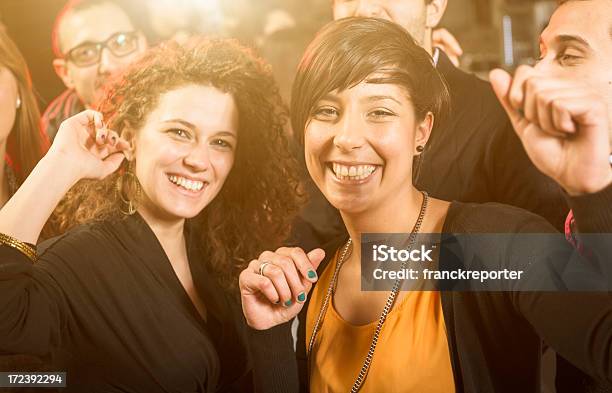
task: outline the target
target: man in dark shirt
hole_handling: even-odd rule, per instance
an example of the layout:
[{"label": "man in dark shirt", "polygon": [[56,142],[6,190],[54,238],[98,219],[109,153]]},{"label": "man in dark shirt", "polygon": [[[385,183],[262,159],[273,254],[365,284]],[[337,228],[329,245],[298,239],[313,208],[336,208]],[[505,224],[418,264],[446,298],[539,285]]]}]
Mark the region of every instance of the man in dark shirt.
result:
[{"label": "man in dark shirt", "polygon": [[[445,12],[447,0],[334,0],[332,6],[335,19],[358,16],[383,18],[401,25],[431,54],[438,69],[447,81],[451,96],[451,108],[447,118],[434,127],[428,143],[415,165],[414,182],[419,189],[427,191],[431,196],[446,200],[457,200],[465,202],[499,202],[523,208],[542,216],[561,231],[568,208],[560,188],[550,179],[538,171],[529,160],[504,111],[488,83],[455,67],[444,52],[433,46],[432,34]],[[330,206],[313,186],[310,185],[311,202],[303,211],[294,231],[296,243],[315,247],[344,229],[336,210]]]},{"label": "man in dark shirt", "polygon": [[[513,104],[518,104],[523,100],[521,96],[523,90],[532,102],[548,102],[547,108],[553,107],[553,101],[561,99],[575,101],[574,105],[586,105],[592,95],[596,95],[607,104],[607,114],[612,125],[612,17],[612,0],[561,0],[558,7],[552,15],[548,25],[540,37],[540,60],[535,67],[522,66],[513,79],[523,81],[525,88],[517,89],[508,96]],[[594,392],[612,392],[612,386],[598,383],[584,374],[561,357],[557,357],[557,393]],[[590,92],[585,94],[572,83],[568,84],[564,79],[580,84],[584,84]],[[570,214],[566,223],[567,233],[571,240],[572,215]],[[538,110],[536,115],[546,121],[547,117],[543,110]],[[610,128],[610,145],[607,150],[612,152],[612,128]],[[526,111],[524,115],[528,118],[535,115]],[[557,102],[556,107],[561,107]]]},{"label": "man in dark shirt", "polygon": [[[548,25],[540,37],[540,58],[535,68],[526,70],[526,74],[541,89],[548,90],[557,85],[556,78],[567,78],[585,83],[593,88],[604,100],[607,104],[608,108],[612,108],[612,17],[612,2],[607,0],[580,1],[574,0],[561,0],[558,7],[553,14]],[[573,216],[570,212],[565,224],[566,235],[571,242],[578,246],[572,233],[573,229]],[[612,152],[612,128],[610,134],[610,151]],[[612,125],[612,109],[608,114]],[[612,153],[609,158],[612,165]]]},{"label": "man in dark shirt", "polygon": [[53,48],[56,58],[52,61],[55,71],[68,89],[52,101],[45,111],[42,121],[43,128],[52,141],[62,121],[86,108],[94,108],[102,97],[105,85],[112,74],[125,68],[146,50],[147,44],[145,36],[135,28],[128,14],[115,0],[70,0],[58,15],[54,27],[52,40]]}]

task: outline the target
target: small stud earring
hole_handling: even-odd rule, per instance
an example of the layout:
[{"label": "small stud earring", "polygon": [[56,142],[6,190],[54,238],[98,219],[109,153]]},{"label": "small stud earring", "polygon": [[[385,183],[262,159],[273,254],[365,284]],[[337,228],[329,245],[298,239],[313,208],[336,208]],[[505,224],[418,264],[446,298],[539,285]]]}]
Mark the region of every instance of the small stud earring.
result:
[{"label": "small stud earring", "polygon": [[18,110],[21,106],[22,102],[20,98],[21,97],[17,97],[16,103],[16,107]]},{"label": "small stud earring", "polygon": [[419,145],[416,147],[416,151],[419,153],[422,153],[424,151],[424,147],[423,145]]}]

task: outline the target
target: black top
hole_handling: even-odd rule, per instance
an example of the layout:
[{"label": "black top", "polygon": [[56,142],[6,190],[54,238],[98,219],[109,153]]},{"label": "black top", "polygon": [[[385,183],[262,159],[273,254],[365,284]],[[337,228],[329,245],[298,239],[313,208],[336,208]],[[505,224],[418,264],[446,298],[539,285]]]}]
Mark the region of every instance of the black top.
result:
[{"label": "black top", "polygon": [[[542,339],[554,349],[589,374],[608,382],[612,381],[612,305],[609,293],[559,292],[442,292],[442,305],[453,372],[457,392],[489,392],[493,393],[540,392],[539,377]],[[259,366],[255,372],[256,380],[270,382],[266,392],[308,392],[308,372],[305,337],[307,302],[298,317],[299,321],[296,354],[293,349],[289,323],[264,331],[250,330],[251,336],[257,338],[258,349],[253,360]],[[491,203],[481,205],[452,202],[444,226],[445,233],[548,233],[555,230],[542,218],[517,208]],[[600,193],[571,199],[579,229],[584,232],[612,232],[612,185]],[[501,249],[511,250],[512,244],[506,244],[496,248],[484,250],[473,258],[498,258],[490,265],[506,267],[511,270],[521,270]],[[560,241],[559,245],[566,253],[553,254],[547,244],[533,250],[534,266],[558,262],[550,259],[549,255],[579,257],[569,244]],[[342,237],[325,247],[326,258],[317,269],[321,275],[336,251],[348,238]],[[599,255],[601,263],[609,264],[612,244],[607,244]],[[374,362],[386,360],[374,357]]]},{"label": "black top", "polygon": [[[420,190],[426,191],[432,196],[442,200],[480,203],[497,202],[519,207],[544,217],[556,228],[562,232],[565,219],[569,211],[561,189],[555,182],[537,170],[528,157],[507,116],[488,83],[455,67],[441,50],[437,68],[447,82],[451,96],[450,114],[443,123],[434,127],[424,152],[415,162],[414,173],[415,179],[414,184]],[[327,242],[345,231],[339,212],[328,202],[310,179],[305,179],[311,199],[309,203],[302,212],[295,225],[291,242],[308,250]]]},{"label": "black top", "polygon": [[230,387],[246,373],[248,365],[239,308],[218,286],[207,271],[204,252],[195,246],[199,243],[186,229],[189,263],[195,286],[207,309],[207,321],[202,319],[176,276],[164,251],[151,229],[139,215],[135,214],[125,219],[84,225],[64,235],[47,248],[34,265],[22,254],[7,246],[0,247],[0,353],[24,353],[43,356],[50,355],[56,371],[67,371],[67,391],[108,392],[202,392],[231,391],[235,387]]}]

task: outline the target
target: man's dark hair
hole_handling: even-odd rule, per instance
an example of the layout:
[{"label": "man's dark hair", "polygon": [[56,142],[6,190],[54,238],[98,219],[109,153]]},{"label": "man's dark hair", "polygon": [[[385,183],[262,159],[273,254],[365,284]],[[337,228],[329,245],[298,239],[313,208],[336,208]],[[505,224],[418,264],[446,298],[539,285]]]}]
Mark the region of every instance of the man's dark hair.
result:
[{"label": "man's dark hair", "polygon": [[117,0],[69,0],[57,15],[53,26],[52,35],[52,47],[54,54],[57,58],[63,57],[64,53],[61,47],[59,36],[59,29],[62,21],[68,14],[88,9],[99,4],[113,4],[120,8],[128,17],[132,23],[132,24],[136,29],[136,25],[134,21],[133,15],[127,7],[121,2]]}]

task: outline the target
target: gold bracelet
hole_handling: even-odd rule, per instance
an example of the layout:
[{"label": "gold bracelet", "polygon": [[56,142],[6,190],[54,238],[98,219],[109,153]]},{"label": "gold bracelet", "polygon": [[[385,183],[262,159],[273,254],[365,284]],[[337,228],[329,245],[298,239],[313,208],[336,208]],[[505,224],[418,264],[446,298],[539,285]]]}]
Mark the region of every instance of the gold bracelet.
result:
[{"label": "gold bracelet", "polygon": [[31,246],[12,237],[2,233],[0,233],[0,244],[3,244],[12,247],[16,249],[26,256],[33,262],[35,262],[37,258],[37,254],[35,249]]}]

